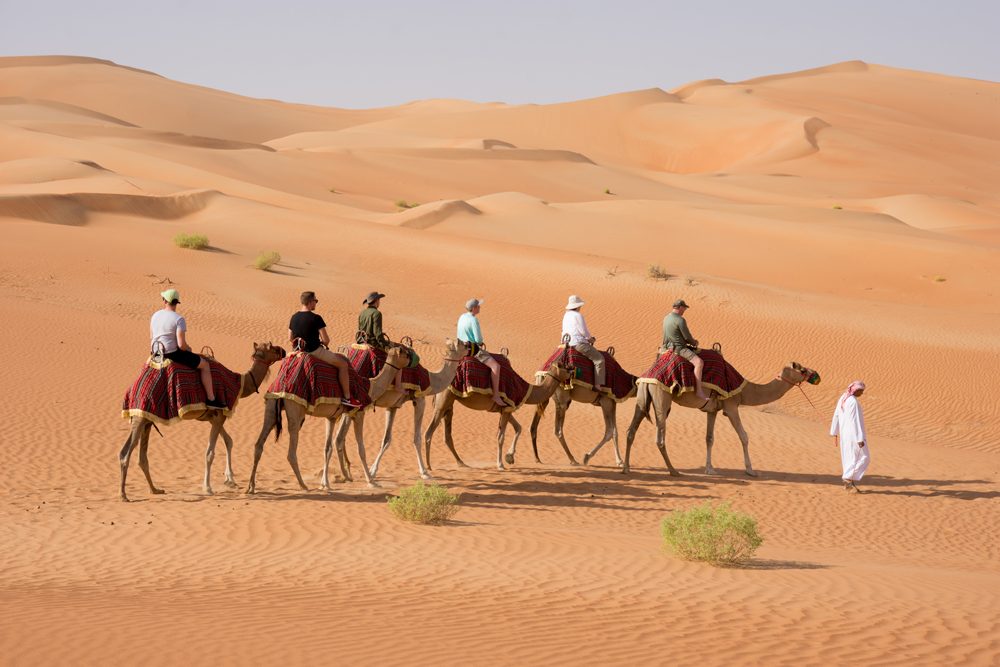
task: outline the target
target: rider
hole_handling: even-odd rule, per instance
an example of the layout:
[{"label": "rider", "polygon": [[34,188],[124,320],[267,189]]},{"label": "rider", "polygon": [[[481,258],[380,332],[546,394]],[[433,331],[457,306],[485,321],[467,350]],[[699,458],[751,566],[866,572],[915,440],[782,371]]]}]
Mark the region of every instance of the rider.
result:
[{"label": "rider", "polygon": [[162,346],[163,357],[181,365],[199,371],[202,385],[206,394],[206,407],[211,408],[226,408],[227,405],[215,397],[209,361],[192,351],[186,340],[186,320],[175,311],[180,302],[180,295],[177,289],[169,289],[160,293],[164,305],[162,309],[153,314],[150,321],[151,350],[154,355]]},{"label": "rider", "polygon": [[595,391],[605,384],[605,360],[603,355],[592,346],[596,339],[590,333],[580,309],[586,303],[576,295],[571,295],[566,306],[562,324],[562,337],[569,336],[569,344],[578,352],[584,355],[594,363],[594,371],[595,375],[594,386]]},{"label": "rider", "polygon": [[692,363],[694,370],[697,397],[707,402],[708,398],[704,393],[702,385],[703,361],[698,354],[698,342],[691,334],[683,315],[689,307],[683,299],[678,299],[673,303],[671,312],[663,319],[663,341],[658,353],[662,354],[669,350]]},{"label": "rider", "polygon": [[295,346],[297,341],[301,341],[296,349],[300,349],[320,360],[336,367],[343,395],[341,402],[348,407],[355,408],[361,407],[362,404],[351,396],[349,377],[350,363],[346,356],[330,351],[328,347],[330,340],[324,319],[314,312],[318,302],[314,291],[305,291],[300,295],[301,309],[291,317],[289,324],[289,340]]},{"label": "rider", "polygon": [[[358,324],[358,331],[364,335],[365,342],[369,347],[385,351],[387,339],[384,334],[382,327],[382,314],[379,309],[381,299],[387,295],[373,290],[363,301],[366,307],[359,313]],[[402,372],[395,374],[394,387],[397,392],[402,392]]]},{"label": "rider", "polygon": [[497,361],[486,351],[480,326],[477,316],[481,309],[482,299],[472,298],[465,303],[466,312],[461,315],[457,323],[457,338],[466,345],[471,355],[490,369],[493,401],[498,406],[504,408],[508,407],[500,397],[500,367]]}]

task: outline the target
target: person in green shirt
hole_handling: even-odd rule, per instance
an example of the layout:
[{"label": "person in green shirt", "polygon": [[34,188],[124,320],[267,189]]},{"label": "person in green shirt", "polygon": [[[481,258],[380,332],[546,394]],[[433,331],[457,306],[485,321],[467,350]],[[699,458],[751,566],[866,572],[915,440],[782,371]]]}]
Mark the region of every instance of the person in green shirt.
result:
[{"label": "person in green shirt", "polygon": [[696,395],[700,399],[708,401],[708,397],[704,393],[702,385],[703,361],[698,355],[698,340],[693,337],[683,316],[685,312],[689,307],[683,299],[678,299],[673,303],[671,312],[663,319],[663,338],[659,353],[663,355],[666,351],[671,351],[690,362],[694,368]]},{"label": "person in green shirt", "polygon": [[[358,316],[358,331],[363,334],[365,343],[372,348],[385,351],[388,339],[384,334],[382,326],[382,314],[379,309],[381,299],[387,295],[373,290],[363,301],[365,307]],[[397,392],[402,392],[402,384],[403,374],[400,372],[395,375],[394,387]]]}]

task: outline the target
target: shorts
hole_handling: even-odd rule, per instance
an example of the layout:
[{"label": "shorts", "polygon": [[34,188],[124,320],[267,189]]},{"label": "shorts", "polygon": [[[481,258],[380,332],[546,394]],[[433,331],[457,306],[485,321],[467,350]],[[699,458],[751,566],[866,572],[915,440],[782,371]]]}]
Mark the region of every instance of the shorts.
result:
[{"label": "shorts", "polygon": [[686,360],[691,361],[693,357],[697,356],[697,350],[695,349],[685,347],[683,348],[674,348],[674,353],[680,356]]},{"label": "shorts", "polygon": [[164,358],[192,369],[197,369],[202,360],[201,356],[189,351],[177,349],[176,351],[164,354]]}]

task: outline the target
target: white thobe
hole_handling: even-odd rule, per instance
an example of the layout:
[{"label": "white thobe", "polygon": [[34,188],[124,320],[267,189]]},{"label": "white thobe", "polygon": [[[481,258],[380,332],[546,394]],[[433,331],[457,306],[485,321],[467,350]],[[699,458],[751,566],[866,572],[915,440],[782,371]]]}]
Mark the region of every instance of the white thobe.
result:
[{"label": "white thobe", "polygon": [[[842,403],[838,402],[831,424],[830,435],[839,437],[839,444],[843,469],[842,480],[860,481],[870,464],[870,457],[862,408],[856,397],[850,395]],[[864,443],[863,448],[858,443]]]}]

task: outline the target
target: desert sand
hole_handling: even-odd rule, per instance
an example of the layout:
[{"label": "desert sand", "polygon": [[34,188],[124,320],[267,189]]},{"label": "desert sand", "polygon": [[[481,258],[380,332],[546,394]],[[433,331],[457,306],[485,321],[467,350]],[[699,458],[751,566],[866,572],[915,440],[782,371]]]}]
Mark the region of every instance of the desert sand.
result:
[{"label": "desert sand", "polygon": [[[372,110],[328,109],[241,97],[104,61],[73,57],[0,58],[0,326],[3,441],[0,495],[0,662],[7,664],[919,664],[995,664],[1000,654],[1000,543],[997,539],[1000,456],[1000,187],[1000,84],[850,62],[734,83],[713,80],[544,106],[431,100]],[[766,382],[793,360],[819,370],[824,381],[762,408],[742,409],[757,479],[744,475],[740,442],[723,418],[716,429],[715,476],[705,475],[704,414],[676,408],[668,420],[667,447],[682,477],[666,475],[648,422],[639,429],[629,477],[618,474],[610,444],[587,466],[569,466],[545,415],[535,464],[526,432],[511,470],[494,469],[496,416],[457,410],[454,439],[470,469],[455,466],[438,431],[431,454],[435,479],[462,496],[462,510],[449,526],[400,524],[385,509],[387,495],[417,479],[411,410],[401,409],[376,490],[358,481],[320,492],[323,424],[307,421],[298,452],[311,490],[299,491],[285,459],[286,438],[266,445],[255,497],[244,493],[264,401],[245,398],[230,422],[238,489],[225,488],[217,454],[214,497],[200,489],[208,425],[182,422],[151,436],[151,474],[167,494],[152,496],[133,460],[128,504],[118,501],[118,451],[129,430],[119,408],[148,351],[148,319],[166,285],[179,289],[193,347],[209,346],[233,370],[247,370],[253,341],[284,343],[300,290],[315,289],[335,343],[350,342],[364,294],[381,289],[387,331],[410,336],[432,371],[467,297],[485,298],[481,320],[489,346],[509,348],[514,367],[528,379],[556,346],[565,298],[578,293],[599,348],[613,345],[624,368],[640,375],[654,359],[662,318],[677,296],[693,305],[686,317],[702,342],[720,341],[727,358],[751,381]],[[765,542],[748,568],[722,569],[677,559],[663,551],[658,525],[667,512],[722,500],[757,517]],[[860,376],[873,461],[861,495],[846,494],[839,484],[839,456],[826,432],[835,399]],[[600,409],[576,404],[568,413],[567,439],[579,459],[603,433]],[[368,452],[377,451],[385,416],[380,409],[365,421]],[[171,242],[178,232],[206,234],[210,250],[184,250]],[[283,261],[269,273],[251,267],[260,250],[278,250]],[[635,401],[618,409],[622,444]],[[652,263],[672,276],[659,282],[646,276]]]}]

